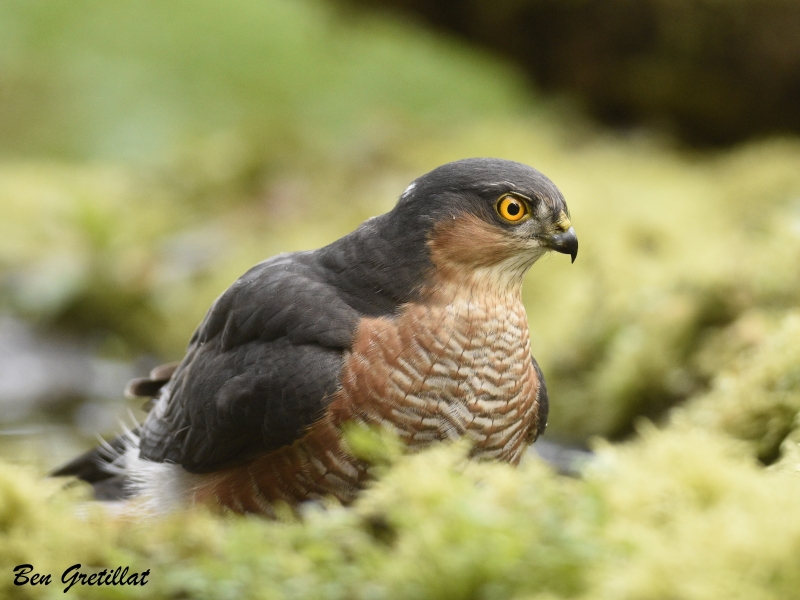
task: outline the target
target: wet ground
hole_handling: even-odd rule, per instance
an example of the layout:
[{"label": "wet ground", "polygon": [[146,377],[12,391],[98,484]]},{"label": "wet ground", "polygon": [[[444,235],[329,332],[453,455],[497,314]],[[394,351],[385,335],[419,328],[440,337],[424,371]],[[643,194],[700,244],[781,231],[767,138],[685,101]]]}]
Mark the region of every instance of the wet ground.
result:
[{"label": "wet ground", "polygon": [[40,334],[33,326],[7,315],[0,315],[0,457],[8,462],[34,464],[48,470],[92,444],[99,435],[110,435],[119,430],[121,422],[129,423],[140,414],[138,403],[125,400],[122,391],[128,379],[146,373],[153,361],[145,359],[130,363],[101,358],[89,344],[67,339],[58,339]]}]

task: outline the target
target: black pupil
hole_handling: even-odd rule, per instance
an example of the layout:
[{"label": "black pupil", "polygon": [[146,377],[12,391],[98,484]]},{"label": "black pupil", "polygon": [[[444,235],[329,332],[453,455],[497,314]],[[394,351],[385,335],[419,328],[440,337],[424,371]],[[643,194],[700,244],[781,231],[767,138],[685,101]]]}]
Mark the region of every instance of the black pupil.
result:
[{"label": "black pupil", "polygon": [[508,204],[507,209],[508,214],[512,216],[516,216],[520,213],[521,209],[520,205],[516,202],[512,202]]}]

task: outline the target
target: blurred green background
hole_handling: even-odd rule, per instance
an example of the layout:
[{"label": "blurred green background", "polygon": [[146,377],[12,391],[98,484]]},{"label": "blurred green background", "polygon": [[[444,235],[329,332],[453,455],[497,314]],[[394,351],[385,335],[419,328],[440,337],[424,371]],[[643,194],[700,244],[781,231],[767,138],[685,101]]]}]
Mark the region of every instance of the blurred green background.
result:
[{"label": "blurred green background", "polygon": [[[0,454],[4,461],[48,469],[142,414],[120,396],[126,380],[161,362],[180,359],[188,339],[213,299],[251,265],[279,252],[321,247],[389,208],[412,179],[445,162],[472,156],[496,156],[531,164],[552,178],[567,198],[582,247],[576,264],[556,255],[535,265],[524,283],[533,351],[547,378],[552,409],[545,439],[580,448],[634,439],[633,452],[619,445],[621,470],[578,487],[529,472],[517,494],[559,489],[540,501],[551,508],[566,501],[577,512],[549,515],[567,528],[580,523],[578,538],[553,542],[557,566],[541,557],[542,580],[486,569],[462,597],[512,597],[511,592],[485,592],[484,579],[524,582],[525,598],[573,597],[598,581],[583,569],[621,539],[615,520],[635,503],[640,478],[664,472],[672,487],[694,498],[735,498],[731,515],[774,511],[762,495],[739,501],[742,487],[765,485],[782,499],[796,493],[795,483],[763,483],[767,473],[792,472],[799,459],[800,360],[800,2],[789,0],[526,0],[451,2],[294,0],[178,1],[0,0]],[[672,595],[606,581],[608,598],[737,597],[709,583]],[[778,597],[791,587],[800,535],[788,527],[786,552],[770,563]],[[480,510],[534,510],[530,505],[480,497],[453,527],[474,527]],[[641,581],[672,566],[688,581],[705,576],[643,552]],[[641,539],[620,542],[627,548],[667,543],[653,533],[666,522],[650,515],[641,521]],[[406,506],[373,498],[390,515],[434,502],[423,491]],[[703,518],[690,513],[674,533],[702,555],[690,533]],[[296,550],[319,532],[300,528],[282,541]],[[637,439],[646,418],[664,428],[666,438]],[[720,558],[720,582],[740,564]],[[503,540],[531,533],[507,522]],[[692,492],[697,477],[712,477],[711,488]],[[751,530],[774,531],[773,524],[755,520]],[[387,489],[403,489],[402,468]],[[698,460],[698,476],[678,470]],[[766,538],[745,539],[755,551]],[[472,483],[453,482],[461,494]],[[454,576],[473,569],[466,560]],[[727,455],[728,443],[744,447]],[[339,566],[325,566],[334,580]]]}]

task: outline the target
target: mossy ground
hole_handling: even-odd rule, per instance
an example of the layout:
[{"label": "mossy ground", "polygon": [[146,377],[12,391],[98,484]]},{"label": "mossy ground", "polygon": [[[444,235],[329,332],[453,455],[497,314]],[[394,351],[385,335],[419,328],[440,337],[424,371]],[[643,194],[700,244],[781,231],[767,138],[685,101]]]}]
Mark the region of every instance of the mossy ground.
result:
[{"label": "mossy ground", "polygon": [[530,460],[517,469],[498,464],[468,463],[461,447],[442,447],[417,455],[395,458],[385,474],[351,507],[309,507],[300,520],[288,515],[276,522],[250,518],[214,516],[197,509],[158,519],[113,517],[17,467],[0,468],[0,564],[7,575],[15,565],[30,563],[41,573],[53,573],[54,583],[46,587],[14,587],[9,576],[0,579],[0,589],[9,597],[62,597],[61,572],[77,562],[89,573],[124,565],[135,571],[151,570],[146,587],[75,587],[69,593],[78,598],[140,597],[155,598],[445,598],[575,598],[642,599],[793,598],[800,583],[800,517],[795,509],[800,486],[796,459],[784,469],[763,469],[742,444],[703,429],[661,431],[646,426],[637,442],[598,448],[597,460],[580,480],[559,477],[538,461]]},{"label": "mossy ground", "polygon": [[[0,300],[2,307],[53,331],[92,336],[102,354],[131,357],[144,351],[175,360],[212,299],[249,266],[278,252],[321,246],[389,207],[412,178],[444,162],[469,156],[498,156],[532,164],[552,178],[566,195],[582,247],[575,265],[558,255],[535,265],[524,286],[534,352],[547,377],[552,403],[548,436],[596,446],[597,457],[581,479],[564,479],[532,458],[515,471],[502,465],[466,463],[462,447],[445,447],[403,458],[389,451],[385,473],[352,508],[320,507],[275,522],[210,515],[198,509],[155,520],[111,516],[29,467],[0,465],[0,591],[9,597],[63,596],[60,582],[43,589],[12,586],[11,568],[24,562],[56,575],[72,564],[152,570],[146,588],[72,588],[72,597],[233,598],[792,598],[800,587],[800,476],[800,140],[770,140],[708,155],[684,152],[646,135],[615,136],[593,130],[566,108],[537,99],[504,64],[406,24],[371,18],[351,22],[317,2],[267,3],[120,3],[124,10],[85,1],[59,17],[38,3],[0,4],[0,76],[22,125],[5,115],[0,176]],[[119,101],[145,97],[132,114]],[[592,443],[593,435],[627,443]]]}]

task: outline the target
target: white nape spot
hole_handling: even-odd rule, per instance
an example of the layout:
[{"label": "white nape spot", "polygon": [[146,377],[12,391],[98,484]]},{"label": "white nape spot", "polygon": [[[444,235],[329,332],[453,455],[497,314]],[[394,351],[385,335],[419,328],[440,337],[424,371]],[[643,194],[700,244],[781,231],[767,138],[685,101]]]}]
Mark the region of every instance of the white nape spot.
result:
[{"label": "white nape spot", "polygon": [[401,199],[404,198],[412,192],[416,186],[416,182],[412,182],[405,190],[401,196]]}]

